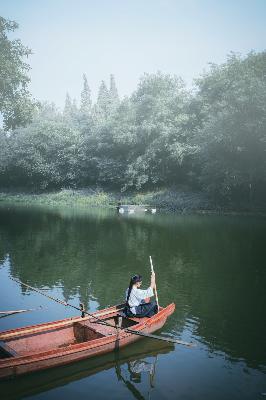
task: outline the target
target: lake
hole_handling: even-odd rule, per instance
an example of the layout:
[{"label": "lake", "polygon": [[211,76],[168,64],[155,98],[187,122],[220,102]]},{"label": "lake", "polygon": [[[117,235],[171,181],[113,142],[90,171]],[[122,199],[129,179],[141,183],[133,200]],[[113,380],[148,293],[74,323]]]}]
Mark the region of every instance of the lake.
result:
[{"label": "lake", "polygon": [[156,274],[159,303],[164,306],[172,302],[176,303],[176,310],[158,334],[193,342],[197,347],[188,348],[177,345],[169,345],[152,339],[142,339],[117,353],[86,360],[72,365],[52,369],[0,383],[1,400],[26,398],[37,400],[72,399],[76,397],[80,399],[185,399],[190,400],[207,399],[264,399],[266,392],[266,322],[265,318],[266,294],[266,218],[258,217],[155,214],[118,215],[112,210],[10,206],[2,204],[0,208],[0,310],[43,308],[37,310],[0,319],[0,331],[7,329],[70,317],[77,314],[74,310],[54,302],[14,282],[11,277],[16,278],[55,297],[77,306],[82,302],[92,311],[123,302],[125,290],[132,275],[139,273],[143,275],[143,287],[148,287],[150,276],[149,256],[152,256]]}]

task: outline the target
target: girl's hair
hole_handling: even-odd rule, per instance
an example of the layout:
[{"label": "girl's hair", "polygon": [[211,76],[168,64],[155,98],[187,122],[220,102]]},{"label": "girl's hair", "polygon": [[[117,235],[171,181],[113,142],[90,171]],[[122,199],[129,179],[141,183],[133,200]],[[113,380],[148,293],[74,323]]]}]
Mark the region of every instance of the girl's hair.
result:
[{"label": "girl's hair", "polygon": [[132,276],[130,280],[128,291],[127,298],[127,302],[126,300],[127,304],[128,304],[128,303],[132,289],[133,285],[137,283],[142,281],[142,276],[138,274],[133,276]]}]

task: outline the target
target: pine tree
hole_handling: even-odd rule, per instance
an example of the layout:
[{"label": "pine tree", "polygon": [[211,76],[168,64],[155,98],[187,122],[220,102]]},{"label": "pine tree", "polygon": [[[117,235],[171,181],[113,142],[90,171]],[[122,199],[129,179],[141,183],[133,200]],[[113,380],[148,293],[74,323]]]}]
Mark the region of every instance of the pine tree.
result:
[{"label": "pine tree", "polygon": [[86,75],[84,73],[83,75],[83,88],[81,94],[81,104],[80,109],[81,113],[88,115],[91,113],[92,102],[91,99],[91,92],[88,84]]},{"label": "pine tree", "polygon": [[110,89],[109,93],[111,109],[113,110],[114,109],[119,105],[119,98],[117,89],[114,76],[112,73],[110,76]]},{"label": "pine tree", "polygon": [[109,116],[110,106],[110,97],[108,89],[106,84],[103,80],[99,88],[97,101],[96,108],[96,113],[98,117],[103,118],[107,118],[108,114]]},{"label": "pine tree", "polygon": [[68,92],[66,94],[64,110],[64,115],[67,117],[71,117],[72,113],[72,101],[70,96]]},{"label": "pine tree", "polygon": [[71,112],[73,116],[74,115],[77,114],[78,110],[77,102],[75,98],[74,98],[72,102]]},{"label": "pine tree", "polygon": [[78,118],[79,120],[79,113],[77,105],[76,99],[74,99],[72,100],[68,92],[66,95],[64,111],[63,114],[68,123],[72,124],[73,126],[77,126],[79,123]]}]

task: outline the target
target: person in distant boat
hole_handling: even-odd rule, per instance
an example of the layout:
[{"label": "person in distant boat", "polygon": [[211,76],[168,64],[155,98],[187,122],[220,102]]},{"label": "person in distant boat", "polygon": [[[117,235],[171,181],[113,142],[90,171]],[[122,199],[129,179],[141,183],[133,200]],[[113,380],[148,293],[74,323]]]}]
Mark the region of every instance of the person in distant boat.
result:
[{"label": "person in distant boat", "polygon": [[142,284],[142,275],[135,275],[131,278],[128,289],[126,291],[126,301],[125,314],[129,317],[150,317],[157,313],[158,309],[157,305],[155,301],[150,302],[148,299],[154,295],[155,283],[155,274],[154,271],[151,275],[151,280],[149,289],[144,290],[140,288]]}]

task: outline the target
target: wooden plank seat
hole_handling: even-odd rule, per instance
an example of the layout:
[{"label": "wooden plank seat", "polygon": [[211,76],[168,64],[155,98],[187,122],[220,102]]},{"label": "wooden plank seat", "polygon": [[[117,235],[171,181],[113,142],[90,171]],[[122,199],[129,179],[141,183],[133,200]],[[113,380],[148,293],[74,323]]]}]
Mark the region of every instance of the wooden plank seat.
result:
[{"label": "wooden plank seat", "polygon": [[[107,336],[111,335],[115,333],[114,329],[118,327],[123,329],[124,328],[129,328],[139,323],[139,318],[130,318],[126,316],[123,312],[124,311],[119,311],[119,312],[112,316],[101,321],[91,321],[88,323],[86,323],[86,325],[93,329],[94,329],[98,332],[99,332],[105,336]],[[106,326],[105,324],[106,323],[110,326]]]},{"label": "wooden plank seat", "polygon": [[3,358],[16,357],[20,355],[13,349],[9,346],[3,341],[0,341],[0,358]]}]

